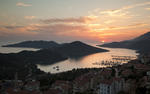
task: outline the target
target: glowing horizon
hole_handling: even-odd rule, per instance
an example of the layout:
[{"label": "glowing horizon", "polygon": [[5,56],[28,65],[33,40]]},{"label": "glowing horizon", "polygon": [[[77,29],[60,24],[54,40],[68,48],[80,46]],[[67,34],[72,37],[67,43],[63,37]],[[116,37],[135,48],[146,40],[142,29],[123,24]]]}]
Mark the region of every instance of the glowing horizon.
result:
[{"label": "glowing horizon", "polygon": [[1,14],[0,15],[0,41],[10,41],[33,40],[52,40],[62,42],[66,42],[76,40],[80,40],[85,42],[96,43],[102,43],[115,41],[119,41],[131,39],[147,32],[150,30],[150,0],[115,0],[117,1],[111,0],[60,0],[27,0],[1,0],[0,3],[1,8],[0,9]]}]

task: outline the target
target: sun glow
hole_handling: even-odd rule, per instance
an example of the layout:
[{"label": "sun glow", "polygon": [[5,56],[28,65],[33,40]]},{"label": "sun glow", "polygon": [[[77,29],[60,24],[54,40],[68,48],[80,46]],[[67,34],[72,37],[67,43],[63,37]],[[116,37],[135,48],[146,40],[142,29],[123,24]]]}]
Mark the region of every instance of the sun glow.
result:
[{"label": "sun glow", "polygon": [[105,41],[103,40],[100,42],[105,43]]}]

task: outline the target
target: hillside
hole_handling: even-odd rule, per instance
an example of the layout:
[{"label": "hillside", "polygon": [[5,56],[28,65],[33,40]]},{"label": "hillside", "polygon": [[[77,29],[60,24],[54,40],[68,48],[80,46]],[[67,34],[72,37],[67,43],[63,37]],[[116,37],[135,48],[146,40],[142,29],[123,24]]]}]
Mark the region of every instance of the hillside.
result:
[{"label": "hillside", "polygon": [[95,53],[100,52],[104,52],[108,50],[106,50],[94,47],[91,46],[81,42],[77,41],[74,41],[76,42],[62,44],[61,46],[51,48],[43,49],[36,51],[24,51],[17,53],[4,54],[0,54],[0,62],[3,63],[8,63],[12,64],[14,62],[15,64],[19,63],[17,64],[24,62],[24,63],[41,64],[52,64],[56,62],[64,60],[68,58],[71,58],[84,56]]},{"label": "hillside", "polygon": [[149,32],[147,33],[146,33],[138,37],[131,40],[124,41],[118,42],[106,43],[108,44],[98,45],[103,47],[118,48],[127,48],[137,50],[139,52],[150,52],[150,32]]},{"label": "hillside", "polygon": [[58,51],[59,52],[65,56],[72,58],[75,57],[79,57],[84,56],[95,53],[102,52],[107,52],[108,50],[103,49],[94,47],[79,41],[75,41],[71,43],[66,43],[61,45],[61,46],[54,48],[53,49],[54,51]]},{"label": "hillside", "polygon": [[59,44],[53,41],[45,41],[39,40],[41,41],[26,41],[14,44],[3,45],[2,47],[17,47],[30,48],[36,48],[40,49],[45,48],[50,48],[59,46]]},{"label": "hillside", "polygon": [[[18,72],[19,76],[19,78],[23,78],[22,79],[28,74],[29,68],[27,67],[25,67],[29,64],[33,67],[35,74],[39,74],[44,73],[38,69],[37,70],[36,64],[48,65],[53,64],[60,61],[65,60],[69,58],[75,58],[84,56],[95,53],[100,52],[104,52],[108,50],[106,50],[94,47],[91,46],[86,44],[79,41],[74,41],[76,42],[62,44],[61,46],[51,48],[43,49],[36,51],[23,51],[18,53],[14,53],[4,54],[0,53],[0,75],[1,80],[3,78],[12,79],[14,77],[14,73],[17,72]],[[5,74],[7,75],[2,75]],[[8,75],[10,76],[7,76]]]}]

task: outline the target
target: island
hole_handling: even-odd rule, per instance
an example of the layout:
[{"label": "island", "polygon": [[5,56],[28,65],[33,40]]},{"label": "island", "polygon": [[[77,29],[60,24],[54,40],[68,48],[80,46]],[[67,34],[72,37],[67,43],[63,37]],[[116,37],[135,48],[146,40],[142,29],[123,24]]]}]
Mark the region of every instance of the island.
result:
[{"label": "island", "polygon": [[36,41],[25,41],[13,44],[3,45],[1,46],[4,47],[15,47],[28,48],[35,48],[42,49],[56,47],[58,46],[61,45],[53,41],[48,41],[38,40]]},{"label": "island", "polygon": [[[0,53],[0,71],[1,73],[0,78],[5,78],[11,79],[12,79],[15,72],[18,72],[19,76],[20,75],[22,76],[19,78],[23,78],[28,72],[27,73],[28,68],[27,65],[33,66],[36,72],[37,71],[39,73],[44,73],[37,69],[36,63],[37,64],[48,65],[56,63],[60,61],[67,60],[65,59],[72,58],[76,58],[100,52],[107,52],[108,50],[103,49],[94,47],[79,41],[74,41],[76,42],[66,43],[62,44],[61,46],[49,48],[41,49],[37,51],[22,51],[18,53],[7,53],[9,54]],[[4,76],[3,74],[6,74],[5,77]],[[6,76],[9,75],[8,77]]]}]

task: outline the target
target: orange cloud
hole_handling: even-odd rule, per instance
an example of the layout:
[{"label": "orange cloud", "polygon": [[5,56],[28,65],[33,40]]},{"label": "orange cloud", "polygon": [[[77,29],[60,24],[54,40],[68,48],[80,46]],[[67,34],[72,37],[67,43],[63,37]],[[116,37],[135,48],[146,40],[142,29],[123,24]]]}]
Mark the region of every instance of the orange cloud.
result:
[{"label": "orange cloud", "polygon": [[110,30],[115,30],[120,29],[118,30],[123,29],[136,28],[141,27],[149,25],[145,23],[138,23],[134,24],[125,26],[122,26],[118,27],[120,26],[116,27],[109,27]]},{"label": "orange cloud", "polygon": [[85,31],[89,31],[89,28],[85,26],[79,25],[74,25],[60,24],[55,24],[53,25],[48,25],[38,26],[39,32],[51,33],[60,34],[58,35],[63,34],[61,35],[68,33],[69,33],[72,32],[70,33],[75,32],[73,33],[77,32],[80,32],[81,33]]},{"label": "orange cloud", "polygon": [[22,7],[26,7],[33,6],[31,4],[27,4],[22,2],[18,2],[17,4],[16,2],[16,6]]},{"label": "orange cloud", "polygon": [[[32,31],[34,31],[38,29],[34,26],[30,25],[28,26],[2,26],[1,25],[0,30],[4,32],[3,33],[5,32],[7,34],[21,35],[33,35],[37,33]],[[2,32],[0,32],[0,33],[1,33]]]},{"label": "orange cloud", "polygon": [[73,18],[66,18],[62,19],[58,18],[53,18],[44,20],[40,20],[43,22],[47,24],[56,23],[88,23],[96,20],[96,17],[88,16],[83,16],[85,17]]},{"label": "orange cloud", "polygon": [[[135,15],[131,14],[133,13],[128,9],[130,9],[143,6],[150,5],[150,2],[142,2],[144,3],[139,3],[131,5],[120,7],[122,8],[114,9],[103,10],[99,9],[94,9],[94,10],[89,12],[89,16],[90,15],[98,16],[103,22],[107,24],[111,24],[113,22],[109,23],[108,20],[112,20],[113,18],[114,22],[117,22],[118,20],[118,22],[123,20],[127,21],[127,19],[135,17],[134,18],[138,15],[133,14]],[[108,22],[105,22],[106,21]]]},{"label": "orange cloud", "polygon": [[[0,36],[9,34],[15,35],[32,36],[36,36],[39,38],[51,38],[55,39],[60,38],[66,40],[69,38],[70,39],[77,39],[99,41],[105,40],[106,42],[111,41],[119,41],[124,39],[128,39],[131,37],[136,36],[136,34],[134,32],[132,36],[130,32],[127,31],[132,30],[133,30],[140,27],[148,26],[148,24],[146,23],[137,23],[126,25],[120,23],[120,21],[122,21],[123,20],[129,22],[126,20],[127,16],[131,16],[128,11],[122,11],[127,9],[124,8],[124,9],[110,10],[102,11],[100,12],[104,15],[99,16],[95,15],[81,17],[75,18],[54,18],[42,20],[39,21],[43,23],[37,24],[32,24],[25,26],[7,26],[3,27],[3,31],[2,33],[0,32]],[[29,20],[36,18],[35,16],[26,16],[23,18],[27,19],[31,19]],[[132,7],[126,7],[128,9]]]},{"label": "orange cloud", "polygon": [[108,24],[110,24],[116,21],[114,20],[107,20],[103,23]]},{"label": "orange cloud", "polygon": [[123,7],[122,9],[129,9],[142,6],[150,5],[150,2],[144,2],[142,3],[138,3],[136,4]]},{"label": "orange cloud", "polygon": [[146,10],[150,10],[150,8],[145,8]]},{"label": "orange cloud", "polygon": [[35,19],[37,17],[35,16],[26,16],[23,18],[30,20]]},{"label": "orange cloud", "polygon": [[95,32],[98,32],[112,30],[120,30],[124,29],[137,28],[147,26],[149,25],[145,23],[135,23],[137,24],[133,24],[125,26],[104,26],[97,28],[94,29]]}]

